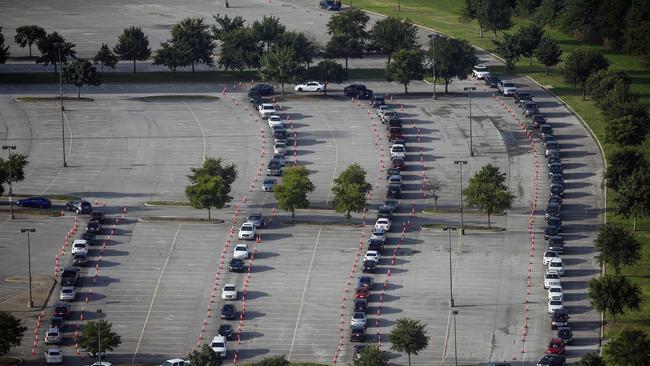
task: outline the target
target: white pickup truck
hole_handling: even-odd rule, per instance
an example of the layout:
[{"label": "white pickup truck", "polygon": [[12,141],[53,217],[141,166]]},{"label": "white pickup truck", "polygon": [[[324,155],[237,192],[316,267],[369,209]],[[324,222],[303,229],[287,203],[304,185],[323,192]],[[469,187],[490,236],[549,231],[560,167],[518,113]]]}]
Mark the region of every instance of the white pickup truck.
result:
[{"label": "white pickup truck", "polygon": [[270,103],[261,103],[258,110],[262,118],[267,118],[278,113],[274,105]]}]

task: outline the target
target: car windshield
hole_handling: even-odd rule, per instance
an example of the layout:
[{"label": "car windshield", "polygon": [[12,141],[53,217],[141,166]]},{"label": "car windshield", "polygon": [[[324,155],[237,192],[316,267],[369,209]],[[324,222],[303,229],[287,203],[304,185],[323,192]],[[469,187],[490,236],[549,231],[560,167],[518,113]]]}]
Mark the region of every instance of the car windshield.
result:
[{"label": "car windshield", "polygon": [[235,248],[235,251],[245,251],[247,250],[246,247],[242,246],[239,246]]},{"label": "car windshield", "polygon": [[473,68],[477,71],[486,71],[487,69],[487,67],[483,65],[478,65]]},{"label": "car windshield", "polygon": [[56,350],[50,350],[49,353],[49,355],[54,356],[56,356],[60,355],[60,351]]},{"label": "car windshield", "polygon": [[215,348],[222,348],[224,347],[224,343],[220,342],[213,342],[211,346]]},{"label": "car windshield", "polygon": [[225,286],[224,289],[224,291],[233,291],[235,290],[235,286]]},{"label": "car windshield", "polygon": [[513,87],[516,86],[512,83],[504,83],[503,86],[506,87]]}]

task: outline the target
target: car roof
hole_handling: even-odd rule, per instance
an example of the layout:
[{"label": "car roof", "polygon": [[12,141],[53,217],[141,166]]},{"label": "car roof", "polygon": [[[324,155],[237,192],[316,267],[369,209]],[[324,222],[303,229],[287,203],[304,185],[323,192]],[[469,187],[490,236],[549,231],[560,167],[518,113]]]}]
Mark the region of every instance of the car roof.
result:
[{"label": "car roof", "polygon": [[212,342],[223,342],[225,341],[225,337],[220,335],[218,335],[213,337]]}]

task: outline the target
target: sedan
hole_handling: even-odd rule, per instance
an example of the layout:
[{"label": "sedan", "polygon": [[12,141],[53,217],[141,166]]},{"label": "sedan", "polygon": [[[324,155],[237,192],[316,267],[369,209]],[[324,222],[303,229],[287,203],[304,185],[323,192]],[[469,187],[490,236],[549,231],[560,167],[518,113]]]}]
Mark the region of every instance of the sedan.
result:
[{"label": "sedan", "polygon": [[277,142],[279,143],[275,143],[273,148],[274,150],[274,154],[286,154],[288,150],[286,144],[281,142]]},{"label": "sedan", "polygon": [[395,200],[387,199],[389,200],[384,200],[384,205],[385,205],[392,208],[390,209],[394,212],[396,211],[399,205],[399,201]]},{"label": "sedan", "polygon": [[565,352],[565,345],[564,341],[560,338],[552,338],[549,343],[546,353],[549,354],[561,354]]},{"label": "sedan", "polygon": [[241,259],[238,259],[234,258],[230,260],[229,267],[229,271],[232,272],[244,272],[246,269],[245,261]]},{"label": "sedan", "polygon": [[370,294],[369,290],[366,288],[358,288],[356,290],[354,298],[357,299],[368,299],[368,298]]},{"label": "sedan", "polygon": [[564,357],[559,355],[552,354],[548,354],[543,357],[537,362],[537,366],[563,366],[567,363]]},{"label": "sedan", "polygon": [[276,183],[276,179],[271,179],[273,178],[269,179],[265,179],[262,184],[262,191],[268,192],[272,192],[273,190],[273,188]]},{"label": "sedan", "polygon": [[226,320],[234,320],[236,317],[236,310],[233,304],[224,304],[221,310],[220,314],[220,318]]},{"label": "sedan", "polygon": [[233,252],[233,258],[238,259],[245,259],[249,258],[249,252],[247,244],[237,244],[234,249]]},{"label": "sedan", "polygon": [[83,253],[87,254],[88,252],[88,245],[86,240],[79,240],[79,239],[74,241],[72,247],[71,251],[73,255],[79,253]]},{"label": "sedan", "polygon": [[354,304],[354,311],[357,312],[367,312],[368,307],[368,303],[367,299],[355,299]]},{"label": "sedan", "polygon": [[565,275],[565,271],[562,260],[561,258],[554,258],[549,262],[548,266],[548,270],[557,272],[560,276],[564,276]]},{"label": "sedan", "polygon": [[61,288],[59,297],[61,301],[72,301],[75,299],[76,295],[76,291],[74,286],[65,286]]},{"label": "sedan", "polygon": [[392,159],[391,166],[391,167],[399,170],[402,171],[405,169],[405,163],[404,159],[400,158],[395,158],[397,159]]},{"label": "sedan", "polygon": [[229,324],[221,324],[218,329],[217,334],[227,339],[228,340],[232,340],[234,333],[233,327]]},{"label": "sedan", "polygon": [[562,300],[552,299],[548,301],[548,313],[552,313],[557,310],[564,309],[563,302]]},{"label": "sedan", "polygon": [[245,222],[240,228],[238,234],[238,238],[241,240],[253,240],[255,239],[256,231],[255,226],[253,223],[249,222]]},{"label": "sedan", "polygon": [[387,240],[387,236],[385,231],[382,229],[375,229],[371,234],[371,236],[370,240],[380,240],[384,242]]},{"label": "sedan", "polygon": [[376,251],[369,251],[371,250],[367,251],[364,257],[364,261],[370,260],[374,260],[375,262],[379,263],[381,255]]},{"label": "sedan", "polygon": [[563,326],[565,327],[559,327],[557,331],[557,337],[563,340],[566,345],[572,345],[573,343],[573,334],[571,328],[569,327]]},{"label": "sedan", "polygon": [[549,226],[545,229],[544,234],[544,239],[548,241],[549,237],[556,236],[559,234],[559,227],[555,226]]},{"label": "sedan", "polygon": [[86,253],[78,253],[74,255],[73,260],[73,265],[76,266],[85,266],[89,263],[88,256]]},{"label": "sedan", "polygon": [[366,338],[366,332],[364,327],[356,327],[351,329],[350,336],[350,342],[365,342]]},{"label": "sedan", "polygon": [[305,91],[306,92],[321,92],[325,90],[325,86],[326,85],[321,82],[317,81],[311,81],[306,83],[300,84],[295,86],[295,91],[301,92]]},{"label": "sedan", "polygon": [[363,262],[363,267],[362,269],[363,273],[374,273],[376,270],[377,262],[372,260],[368,260]]},{"label": "sedan", "polygon": [[565,308],[560,310],[556,310],[551,316],[551,329],[555,329],[559,327],[567,327],[568,325],[568,321],[569,317],[568,312]]},{"label": "sedan", "polygon": [[285,128],[282,120],[280,116],[276,115],[273,115],[269,117],[268,121],[267,121],[270,128],[273,128],[277,126]]},{"label": "sedan", "polygon": [[381,218],[376,221],[374,228],[383,230],[386,232],[390,231],[391,225],[391,220],[386,218]]},{"label": "sedan", "polygon": [[391,176],[397,175],[400,175],[400,170],[395,168],[388,168],[387,171],[386,177],[387,181]]},{"label": "sedan", "polygon": [[62,340],[62,336],[61,331],[59,328],[50,328],[46,330],[45,335],[45,344],[60,344]]},{"label": "sedan", "polygon": [[70,304],[62,302],[60,302],[55,305],[53,312],[53,315],[56,316],[61,317],[65,319],[69,316],[71,312],[71,308]]},{"label": "sedan", "polygon": [[373,277],[369,276],[361,276],[358,281],[357,289],[358,288],[365,288],[372,289],[374,282],[374,281]]},{"label": "sedan", "polygon": [[265,225],[265,221],[261,212],[254,212],[250,214],[249,214],[247,218],[247,222],[253,223],[256,229],[263,228]]},{"label": "sedan", "polygon": [[367,320],[365,312],[362,312],[358,311],[360,312],[354,312],[351,319],[351,323],[350,323],[352,327],[358,326],[359,327],[365,327],[367,322]]},{"label": "sedan", "polygon": [[237,298],[237,292],[236,285],[234,284],[226,284],[223,286],[222,293],[222,297],[221,295],[222,300],[236,300]]},{"label": "sedan", "polygon": [[93,210],[90,215],[91,219],[92,220],[96,220],[100,222],[102,224],[104,224],[105,216],[105,215],[104,211],[100,210]]},{"label": "sedan", "polygon": [[559,258],[559,254],[557,252],[553,251],[545,251],[543,257],[543,265],[546,266],[548,265],[553,258]]},{"label": "sedan", "polygon": [[47,364],[59,364],[63,363],[63,356],[61,350],[57,348],[50,348],[52,349],[48,349],[44,352],[45,362]]},{"label": "sedan", "polygon": [[29,197],[31,198],[21,199],[16,201],[16,205],[21,207],[44,208],[51,208],[52,205],[50,200],[46,198],[42,197]]},{"label": "sedan", "polygon": [[547,123],[547,122],[544,116],[540,114],[536,114],[531,117],[532,128],[539,128],[539,126],[540,126]]},{"label": "sedan", "polygon": [[552,286],[548,288],[548,298],[549,300],[553,299],[558,300],[563,300],[563,291],[561,286]]},{"label": "sedan", "polygon": [[95,234],[99,234],[101,231],[101,224],[99,220],[90,220],[87,225],[86,228],[86,232],[94,233]]},{"label": "sedan", "polygon": [[391,146],[390,154],[391,158],[391,159],[398,158],[405,158],[406,156],[406,150],[404,146],[395,144]]},{"label": "sedan", "polygon": [[549,271],[545,274],[544,281],[544,288],[547,289],[551,287],[552,286],[557,286],[561,285],[561,282],[559,274],[555,271]]},{"label": "sedan", "polygon": [[274,90],[273,86],[269,84],[256,84],[256,85],[249,89],[249,94],[252,92],[261,95],[268,95],[273,94]]}]

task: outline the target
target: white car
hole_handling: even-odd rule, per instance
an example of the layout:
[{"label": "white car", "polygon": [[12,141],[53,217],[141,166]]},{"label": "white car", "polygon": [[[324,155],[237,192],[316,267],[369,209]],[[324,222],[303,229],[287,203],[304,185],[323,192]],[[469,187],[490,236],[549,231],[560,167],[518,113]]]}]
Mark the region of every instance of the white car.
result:
[{"label": "white car", "polygon": [[472,71],[472,75],[478,79],[484,79],[485,77],[490,75],[490,73],[488,69],[485,65],[480,64],[474,66]]},{"label": "white car", "polygon": [[371,234],[371,240],[377,240],[386,241],[387,239],[387,237],[386,232],[382,229],[375,229]]},{"label": "white car", "polygon": [[398,158],[402,158],[402,159],[406,158],[406,150],[403,144],[394,144],[391,146],[390,155],[391,159]]},{"label": "white car", "polygon": [[99,361],[95,362],[88,366],[112,366],[113,364],[111,362],[107,361]]},{"label": "white car", "polygon": [[234,249],[233,252],[233,258],[238,259],[248,259],[249,257],[249,253],[247,244],[237,244]]},{"label": "white car", "polygon": [[52,328],[47,329],[45,333],[45,344],[60,344],[62,340],[62,336],[60,328],[56,328],[52,327]]},{"label": "white car", "polygon": [[267,118],[278,113],[274,105],[270,103],[262,103],[258,108],[258,110],[262,118]]},{"label": "white car", "polygon": [[544,278],[544,288],[547,289],[553,286],[561,286],[561,280],[559,274],[555,271],[547,271]]},{"label": "white car", "polygon": [[287,146],[285,143],[281,142],[278,142],[274,144],[274,154],[286,154],[287,150]]},{"label": "white car", "polygon": [[225,337],[217,335],[212,340],[210,346],[214,352],[222,358],[225,358],[227,353],[227,342]]},{"label": "white car", "polygon": [[45,358],[45,362],[48,364],[59,364],[63,363],[63,356],[60,349],[56,348],[50,348],[52,349],[47,349],[44,353]]},{"label": "white car", "polygon": [[74,286],[65,286],[61,288],[60,293],[60,300],[65,301],[72,301],[74,300],[76,295],[76,291]]},{"label": "white car", "polygon": [[390,110],[391,110],[390,106],[386,105],[381,105],[383,106],[379,106],[377,113],[380,118],[382,117],[384,113]]},{"label": "white car", "polygon": [[238,238],[242,240],[254,240],[255,238],[256,232],[255,225],[251,222],[245,222],[240,228],[238,234]]},{"label": "white car", "polygon": [[561,310],[564,309],[563,302],[564,301],[556,299],[552,299],[548,301],[548,313],[552,313],[557,310]]},{"label": "white car", "polygon": [[364,257],[364,262],[367,260],[372,260],[376,262],[377,263],[379,263],[381,255],[377,252],[379,251],[372,250],[371,251],[367,251]]},{"label": "white car", "polygon": [[284,126],[283,122],[280,116],[276,115],[271,115],[268,119],[268,124],[270,128],[273,128],[275,126],[285,127]]},{"label": "white car", "polygon": [[326,85],[321,82],[315,81],[309,81],[309,82],[302,84],[296,85],[295,87],[295,91],[302,92],[321,92],[325,90],[325,86]]},{"label": "white car", "polygon": [[560,257],[558,253],[554,251],[545,251],[543,257],[543,264],[544,266],[548,266],[548,265],[553,258],[558,258]]},{"label": "white car", "polygon": [[376,229],[380,229],[385,231],[386,232],[390,231],[391,224],[391,220],[386,218],[379,218],[381,219],[377,219],[377,220],[374,227]]},{"label": "white car", "polygon": [[365,327],[367,322],[366,314],[364,312],[358,311],[354,313],[352,317],[351,316],[351,321],[350,325],[353,327]]},{"label": "white car", "polygon": [[552,286],[548,288],[548,299],[550,300],[554,299],[559,300],[563,300],[563,290],[561,286]]},{"label": "white car", "polygon": [[74,240],[71,251],[73,255],[74,254],[81,253],[88,254],[88,244],[86,240],[80,239],[76,239],[78,240]]},{"label": "white car", "polygon": [[186,366],[190,365],[190,362],[187,360],[185,360],[178,358],[174,359],[171,359],[167,360],[159,366]]},{"label": "white car", "polygon": [[237,295],[238,293],[235,284],[226,284],[223,286],[222,293],[222,297],[221,295],[222,300],[237,300]]},{"label": "white car", "polygon": [[504,80],[500,80],[498,86],[498,91],[505,96],[511,96],[518,91],[515,85],[512,81]]},{"label": "white car", "polygon": [[551,271],[556,271],[560,276],[564,276],[565,274],[565,269],[561,258],[554,258],[549,262],[548,266],[548,270]]},{"label": "white car", "polygon": [[167,360],[159,366],[186,366],[190,365],[190,362],[187,360],[185,360],[178,358],[174,359],[171,359]]}]

